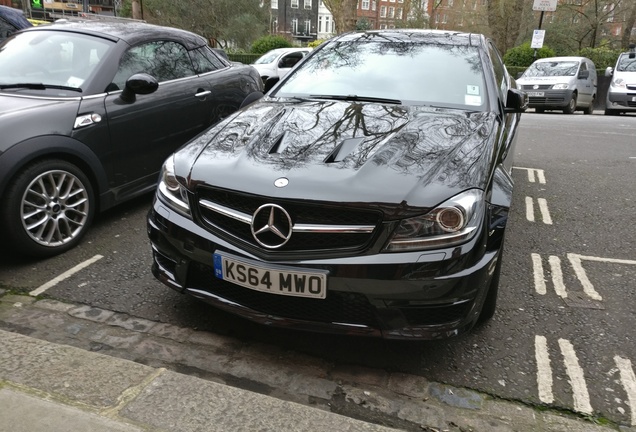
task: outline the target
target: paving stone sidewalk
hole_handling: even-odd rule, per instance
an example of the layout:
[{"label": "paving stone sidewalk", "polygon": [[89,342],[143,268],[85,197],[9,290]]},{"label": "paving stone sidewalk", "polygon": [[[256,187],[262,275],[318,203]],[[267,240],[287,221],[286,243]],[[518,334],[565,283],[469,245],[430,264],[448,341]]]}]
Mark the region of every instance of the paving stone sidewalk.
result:
[{"label": "paving stone sidewalk", "polygon": [[0,407],[0,432],[89,430],[96,431],[389,431],[508,432],[605,432],[609,431],[636,432],[636,428],[617,425],[601,425],[569,413],[555,412],[497,399],[471,390],[451,387],[407,374],[372,371],[362,367],[336,367],[314,358],[269,347],[256,349],[224,336],[141,319],[93,307],[0,293]]}]

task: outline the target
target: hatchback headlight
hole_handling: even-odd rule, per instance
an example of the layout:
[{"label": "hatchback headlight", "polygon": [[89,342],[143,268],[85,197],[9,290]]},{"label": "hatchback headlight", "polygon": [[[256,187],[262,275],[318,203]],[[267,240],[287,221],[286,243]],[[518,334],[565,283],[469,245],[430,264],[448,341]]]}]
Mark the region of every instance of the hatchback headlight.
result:
[{"label": "hatchback headlight", "polygon": [[558,90],[564,89],[568,89],[569,85],[566,83],[558,83],[552,86],[553,89],[560,89]]},{"label": "hatchback headlight", "polygon": [[170,156],[165,162],[161,171],[158,192],[172,208],[186,215],[190,215],[190,211],[187,190],[179,181],[175,173],[174,164],[174,157]]},{"label": "hatchback headlight", "polygon": [[395,231],[392,237],[384,249],[390,252],[397,252],[450,247],[466,242],[475,235],[485,213],[485,205],[483,191],[474,189],[459,194],[440,205],[427,214],[403,220]]}]

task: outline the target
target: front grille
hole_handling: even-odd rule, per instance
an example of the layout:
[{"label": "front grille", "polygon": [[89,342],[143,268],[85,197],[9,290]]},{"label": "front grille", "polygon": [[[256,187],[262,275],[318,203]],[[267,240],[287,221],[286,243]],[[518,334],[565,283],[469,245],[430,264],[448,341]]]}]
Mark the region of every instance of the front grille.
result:
[{"label": "front grille", "polygon": [[329,291],[325,299],[314,299],[291,297],[260,292],[238,286],[215,277],[212,268],[199,263],[191,263],[188,274],[188,287],[200,289],[258,312],[280,317],[315,322],[329,323],[333,322],[364,325],[378,329],[375,309],[363,294]]},{"label": "front grille", "polygon": [[[258,196],[208,188],[200,188],[197,192],[197,202],[208,201],[244,215],[248,220],[238,220],[202,205],[198,206],[202,224],[211,231],[221,235],[225,233],[254,247],[261,248],[253,237],[249,221],[256,210],[264,204],[277,204],[284,208],[291,217],[294,225],[319,225],[337,228],[343,226],[372,226],[372,231],[351,233],[333,232],[294,232],[287,243],[275,250],[279,252],[307,252],[333,250],[359,250],[368,246],[381,219],[381,212],[339,207],[323,203],[302,202]],[[258,221],[258,227],[266,223],[266,214],[261,214],[262,220]]]},{"label": "front grille", "polygon": [[565,99],[562,97],[529,97],[529,104],[532,105],[561,104],[565,104]]}]

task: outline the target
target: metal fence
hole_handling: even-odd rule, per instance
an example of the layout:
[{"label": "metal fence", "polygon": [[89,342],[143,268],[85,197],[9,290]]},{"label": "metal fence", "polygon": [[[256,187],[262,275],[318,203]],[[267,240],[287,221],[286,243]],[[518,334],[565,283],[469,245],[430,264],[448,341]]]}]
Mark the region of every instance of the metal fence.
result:
[{"label": "metal fence", "polygon": [[251,64],[261,56],[261,54],[232,54],[228,53],[228,57],[231,61],[240,62],[246,64]]}]

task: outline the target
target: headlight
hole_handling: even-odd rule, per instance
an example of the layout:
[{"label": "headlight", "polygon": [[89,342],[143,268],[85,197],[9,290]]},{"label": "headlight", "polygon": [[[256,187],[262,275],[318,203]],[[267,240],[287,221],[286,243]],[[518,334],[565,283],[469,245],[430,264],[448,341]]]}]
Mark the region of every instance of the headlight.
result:
[{"label": "headlight", "polygon": [[621,78],[617,78],[612,80],[611,84],[613,87],[626,88],[626,82]]},{"label": "headlight", "polygon": [[560,83],[553,85],[552,89],[560,89],[558,90],[564,89],[568,89],[568,87],[569,87],[567,83]]},{"label": "headlight", "polygon": [[403,220],[398,227],[385,248],[386,251],[395,252],[419,250],[454,246],[466,242],[474,236],[483,218],[485,207],[483,191],[474,189],[462,193],[448,200],[428,213],[423,215]]},{"label": "headlight", "polygon": [[160,180],[158,188],[159,193],[172,208],[186,215],[190,215],[190,211],[187,190],[179,182],[176,176],[174,166],[174,160],[173,156],[170,156],[163,165],[160,176]]}]

